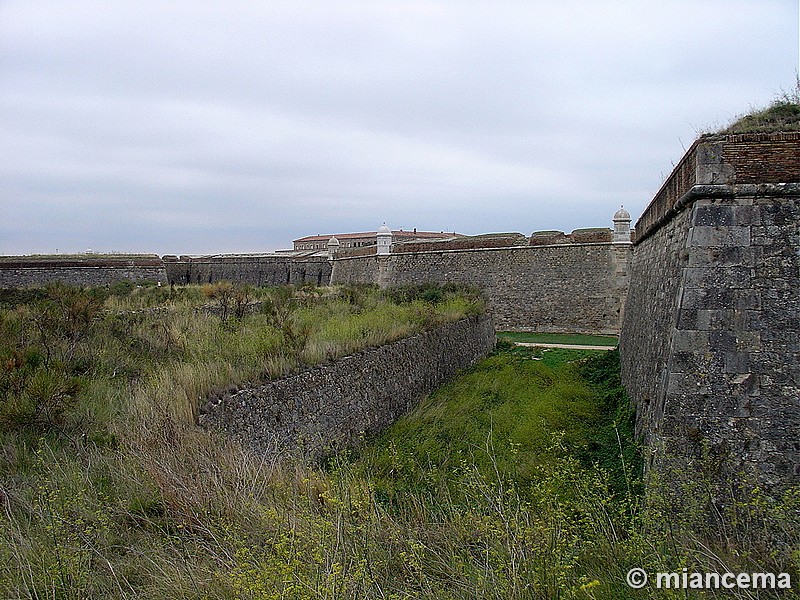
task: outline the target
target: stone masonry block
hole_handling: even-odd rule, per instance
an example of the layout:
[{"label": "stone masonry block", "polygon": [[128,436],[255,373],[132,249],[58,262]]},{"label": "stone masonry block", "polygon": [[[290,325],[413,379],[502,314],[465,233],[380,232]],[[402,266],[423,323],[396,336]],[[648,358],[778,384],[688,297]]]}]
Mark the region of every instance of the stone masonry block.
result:
[{"label": "stone masonry block", "polygon": [[749,354],[745,352],[726,352],[725,357],[725,372],[732,374],[746,374],[750,372],[750,363]]},{"label": "stone masonry block", "polygon": [[744,226],[712,227],[714,226],[697,226],[692,228],[690,245],[694,247],[744,246],[750,246],[750,227]]},{"label": "stone masonry block", "polygon": [[749,288],[751,283],[752,275],[750,268],[733,266],[727,267],[713,267],[691,267],[684,270],[684,285],[691,288],[702,288],[720,291],[724,288],[729,290],[732,288]]},{"label": "stone masonry block", "polygon": [[723,162],[723,147],[721,143],[706,143],[698,146],[696,164],[696,182],[699,184],[719,184],[732,183],[735,179],[735,171],[733,166]]},{"label": "stone masonry block", "polygon": [[672,349],[677,352],[686,351],[694,351],[703,350],[708,347],[709,341],[709,333],[703,331],[679,330],[674,331],[672,342]]},{"label": "stone masonry block", "polygon": [[708,321],[704,320],[703,323],[705,327],[700,327],[699,311],[696,309],[690,309],[682,308],[679,310],[678,319],[676,325],[676,329],[680,331],[683,330],[691,330],[707,331],[710,329],[707,325]]},{"label": "stone masonry block", "polygon": [[754,290],[736,290],[736,302],[734,308],[742,310],[753,309],[757,310],[762,308],[761,292]]},{"label": "stone masonry block", "polygon": [[750,226],[757,226],[761,224],[761,214],[759,206],[745,205],[738,205],[733,207],[733,225]]},{"label": "stone masonry block", "polygon": [[696,329],[704,331],[746,329],[750,329],[747,311],[732,309],[701,309],[696,311]]},{"label": "stone masonry block", "polygon": [[726,206],[711,205],[707,206],[699,206],[695,208],[693,218],[693,226],[728,226],[737,225],[733,206]]},{"label": "stone masonry block", "polygon": [[714,266],[718,268],[736,265],[747,265],[746,249],[738,247],[732,246],[730,247],[716,247],[690,248],[688,259],[688,267],[703,267]]},{"label": "stone masonry block", "polygon": [[736,304],[736,296],[734,290],[726,289],[710,289],[698,287],[684,289],[681,305],[681,309],[705,309],[734,308]]},{"label": "stone masonry block", "polygon": [[702,359],[700,356],[693,352],[674,352],[670,361],[669,367],[672,374],[679,373],[691,373],[697,370],[698,364]]},{"label": "stone masonry block", "polygon": [[761,349],[762,344],[760,332],[756,331],[738,331],[736,334],[736,350],[744,352],[756,352]]},{"label": "stone masonry block", "polygon": [[730,351],[735,351],[737,347],[737,337],[736,332],[727,330],[718,330],[709,332],[709,346],[713,352]]},{"label": "stone masonry block", "polygon": [[707,395],[711,393],[711,389],[708,385],[707,378],[702,377],[697,374],[681,373],[671,373],[668,381],[667,394],[675,400],[698,396]]}]

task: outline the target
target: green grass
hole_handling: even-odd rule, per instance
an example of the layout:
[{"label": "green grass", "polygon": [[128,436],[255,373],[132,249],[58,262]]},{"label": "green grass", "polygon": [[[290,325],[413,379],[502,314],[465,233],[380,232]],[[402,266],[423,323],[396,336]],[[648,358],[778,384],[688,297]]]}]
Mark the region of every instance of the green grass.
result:
[{"label": "green grass", "polygon": [[[600,452],[596,440],[609,438],[600,433],[616,415],[617,405],[628,403],[618,386],[613,403],[598,401],[600,381],[594,385],[581,374],[586,364],[601,364],[606,353],[570,351],[555,354],[550,362],[535,360],[540,352],[501,346],[497,352],[457,379],[436,391],[408,416],[403,418],[372,443],[362,457],[365,472],[376,478],[378,488],[393,497],[405,491],[436,492],[439,485],[448,484],[450,495],[457,495],[463,487],[459,478],[453,476],[465,462],[480,469],[483,476],[499,475],[524,488],[565,455],[580,458],[590,468]],[[631,414],[625,416],[625,444],[632,445]],[[614,453],[616,447],[602,451]]]},{"label": "green grass", "polygon": [[587,335],[581,334],[561,334],[526,332],[510,332],[502,331],[498,333],[498,338],[514,342],[541,343],[566,344],[597,346],[616,346],[618,343],[618,338],[613,336]]},{"label": "green grass", "polygon": [[727,134],[768,133],[787,131],[800,131],[800,99],[796,96],[790,99],[788,96],[774,102],[767,108],[755,111],[740,118],[718,133]]},{"label": "green grass", "polygon": [[[739,523],[750,527],[717,545],[691,528],[689,521],[705,513],[670,513],[670,496],[652,495],[642,504],[639,452],[633,440],[631,408],[621,387],[617,352],[527,348],[501,342],[496,352],[424,400],[414,411],[354,453],[342,453],[323,468],[249,454],[235,440],[195,427],[191,410],[213,387],[293,370],[302,361],[334,356],[355,341],[379,343],[408,333],[407,325],[424,328],[483,309],[470,292],[434,288],[379,291],[375,289],[251,290],[260,308],[239,318],[219,312],[230,289],[121,288],[116,295],[51,290],[29,299],[14,297],[0,314],[0,386],[0,596],[9,598],[296,599],[584,599],[673,597],[650,590],[635,595],[624,583],[625,572],[635,565],[653,571],[690,567],[798,571],[798,498],[780,503],[755,493],[746,504],[731,506]],[[759,518],[787,533],[782,546],[769,546]]]}]

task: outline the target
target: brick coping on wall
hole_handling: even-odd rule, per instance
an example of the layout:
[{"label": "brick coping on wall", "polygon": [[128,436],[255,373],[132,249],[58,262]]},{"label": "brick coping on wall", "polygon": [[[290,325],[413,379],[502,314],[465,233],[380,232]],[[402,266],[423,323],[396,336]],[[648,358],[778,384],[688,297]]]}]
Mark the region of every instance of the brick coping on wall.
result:
[{"label": "brick coping on wall", "polygon": [[776,197],[800,195],[800,183],[766,183],[764,184],[715,185],[695,185],[685,193],[657,220],[651,224],[645,232],[637,236],[632,244],[637,245],[650,237],[679,213],[701,198],[730,198],[740,196],[765,196]]},{"label": "brick coping on wall", "polygon": [[800,181],[800,131],[740,134],[709,134],[696,139],[681,158],[642,213],[635,225],[637,237],[644,237],[677,203],[694,185],[734,185],[772,183],[790,183]]}]

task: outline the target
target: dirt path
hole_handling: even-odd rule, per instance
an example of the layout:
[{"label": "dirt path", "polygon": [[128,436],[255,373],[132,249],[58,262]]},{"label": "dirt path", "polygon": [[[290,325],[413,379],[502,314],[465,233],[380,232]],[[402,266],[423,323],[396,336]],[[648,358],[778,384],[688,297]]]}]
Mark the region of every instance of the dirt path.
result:
[{"label": "dirt path", "polygon": [[533,347],[556,348],[586,350],[614,350],[617,346],[599,346],[569,344],[547,343],[514,342],[517,346]]}]

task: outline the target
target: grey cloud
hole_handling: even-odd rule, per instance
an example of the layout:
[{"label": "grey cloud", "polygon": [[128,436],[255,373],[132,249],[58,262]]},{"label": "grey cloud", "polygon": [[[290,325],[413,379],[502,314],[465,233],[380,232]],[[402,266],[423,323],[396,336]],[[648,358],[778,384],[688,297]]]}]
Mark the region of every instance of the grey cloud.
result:
[{"label": "grey cloud", "polygon": [[[791,84],[795,66],[797,5],[788,1],[563,2],[235,2],[226,4],[85,2],[0,3],[0,130],[5,143],[0,153],[0,252],[12,253],[91,245],[101,250],[151,249],[158,252],[253,251],[280,248],[302,234],[373,228],[384,220],[398,226],[478,232],[606,225],[619,203],[639,213],[700,128],[726,121]],[[98,219],[81,221],[85,211],[96,211]]]}]

